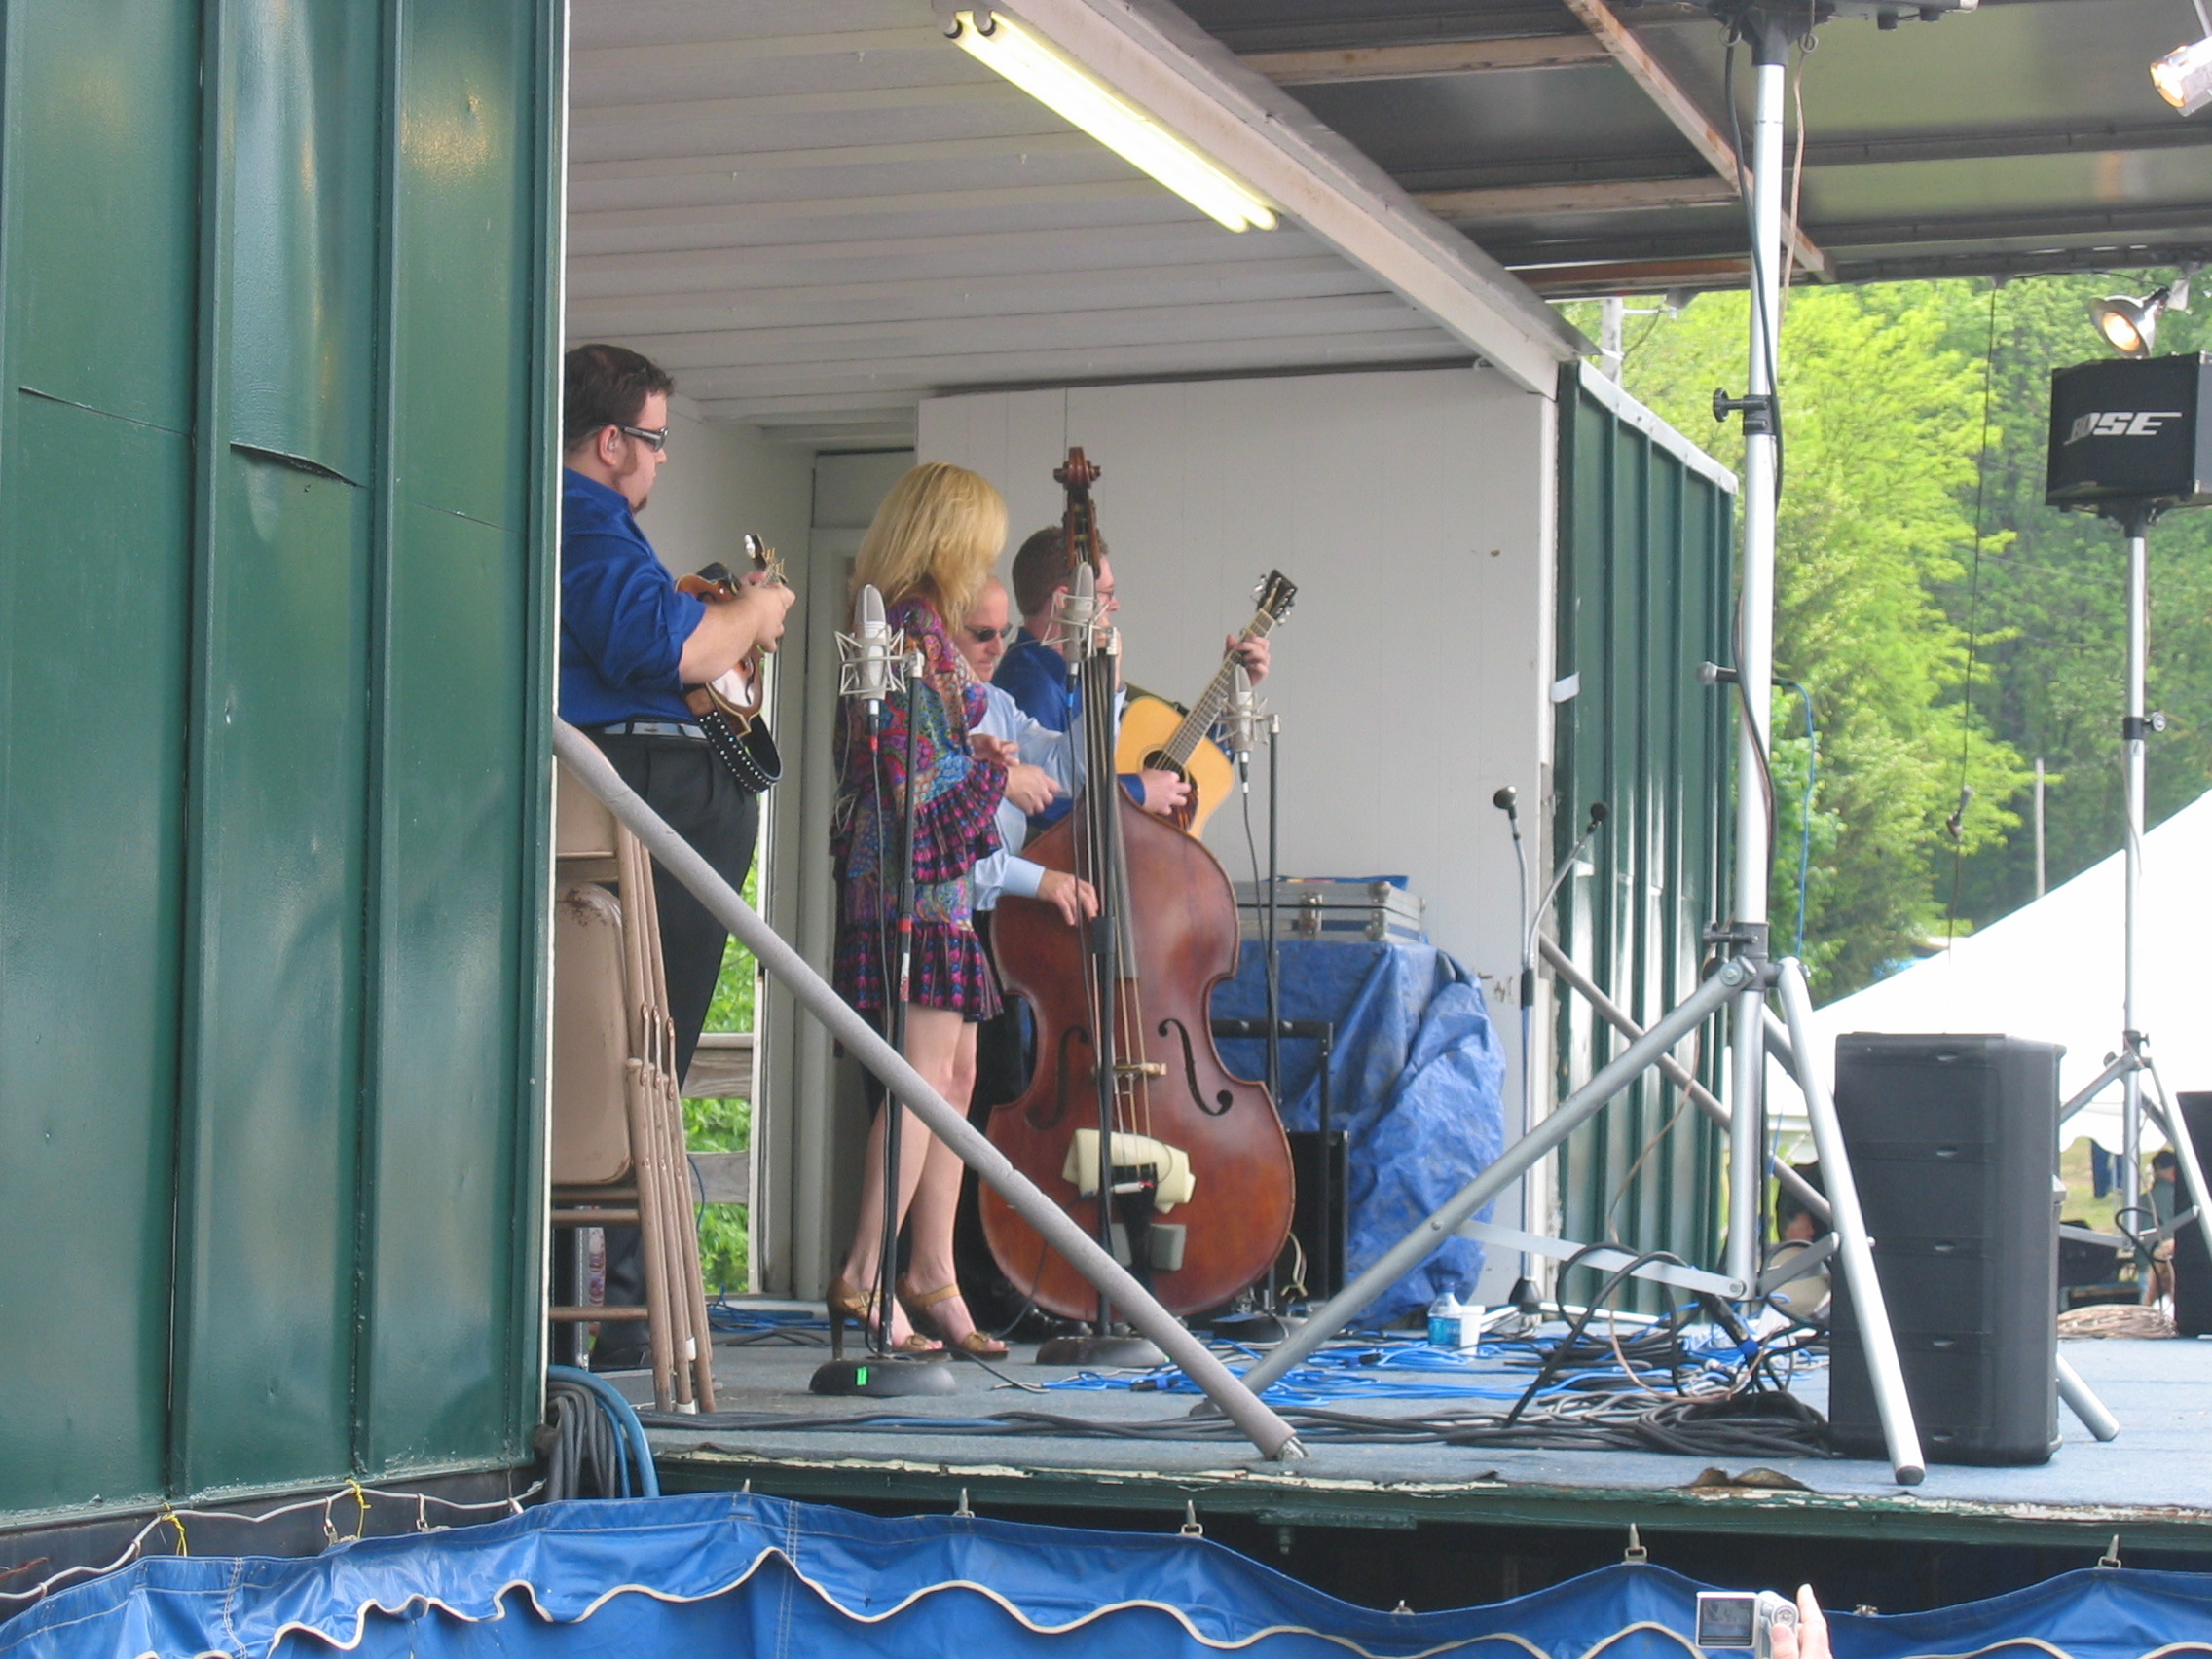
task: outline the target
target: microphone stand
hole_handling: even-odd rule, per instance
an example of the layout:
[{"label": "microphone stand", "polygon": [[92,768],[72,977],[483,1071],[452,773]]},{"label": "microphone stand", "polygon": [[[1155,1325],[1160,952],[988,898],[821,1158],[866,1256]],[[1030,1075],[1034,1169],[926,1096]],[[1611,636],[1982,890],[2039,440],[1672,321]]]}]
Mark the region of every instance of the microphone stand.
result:
[{"label": "microphone stand", "polygon": [[[1530,913],[1529,874],[1524,841],[1519,828],[1515,790],[1508,784],[1493,794],[1493,804],[1507,815],[1517,868],[1518,922],[1521,944],[1519,990],[1521,1092],[1523,1108],[1522,1135],[1534,1126],[1536,1090],[1532,1068],[1532,1023],[1536,982]],[[1526,1317],[1539,1313],[1541,1300],[1530,1278],[1532,1255],[1525,1249],[1520,1252],[1517,1277],[1506,1300]],[[1525,1173],[1520,1185],[1521,1228],[1531,1232],[1530,1182]]]},{"label": "microphone stand", "polygon": [[[902,1226],[898,1200],[903,1121],[906,1107],[887,1091],[883,1100],[883,1212],[876,1292],[877,1319],[866,1335],[869,1352],[863,1358],[829,1361],[816,1370],[809,1384],[812,1394],[903,1397],[955,1392],[958,1385],[944,1352],[924,1356],[894,1351],[888,1336],[896,1293],[898,1240]],[[915,901],[914,852],[917,806],[918,723],[915,705],[925,666],[918,650],[904,660],[903,710],[905,724],[904,779],[897,892],[898,964],[895,984],[888,987],[890,1039],[893,1048],[904,1053],[910,986]],[[879,747],[880,713],[872,708],[867,720],[871,764]]]}]

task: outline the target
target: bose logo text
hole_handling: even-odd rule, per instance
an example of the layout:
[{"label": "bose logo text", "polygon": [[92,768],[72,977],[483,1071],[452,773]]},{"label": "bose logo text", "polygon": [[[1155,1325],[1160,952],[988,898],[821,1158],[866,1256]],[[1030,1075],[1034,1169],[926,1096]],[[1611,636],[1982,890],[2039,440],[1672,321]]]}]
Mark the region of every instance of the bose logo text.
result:
[{"label": "bose logo text", "polygon": [[2153,436],[2157,434],[2161,421],[2183,418],[2180,411],[2157,411],[2131,412],[2121,411],[2083,414],[2073,422],[2065,442],[2068,446],[2089,436],[2118,437]]}]

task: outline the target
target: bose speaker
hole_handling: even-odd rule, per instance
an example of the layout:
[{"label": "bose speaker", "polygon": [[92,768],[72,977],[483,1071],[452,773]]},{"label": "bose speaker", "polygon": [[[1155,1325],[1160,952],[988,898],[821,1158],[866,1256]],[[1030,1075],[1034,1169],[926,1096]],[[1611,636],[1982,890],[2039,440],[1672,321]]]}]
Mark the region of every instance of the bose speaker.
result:
[{"label": "bose speaker", "polygon": [[2162,507],[2212,504],[2212,354],[2189,353],[2157,358],[2099,360],[2053,372],[2046,477],[2046,505],[2086,509],[2135,501]]},{"label": "bose speaker", "polygon": [[[2059,1046],[1998,1036],[1861,1034],[1842,1035],[1835,1046],[1835,1101],[1924,1452],[1933,1462],[2002,1464],[2046,1462],[2057,1446],[2056,1332],[2058,1185],[2056,1171]],[[1830,1442],[1847,1455],[1880,1457],[1884,1444],[1846,1275],[1838,1272],[1831,1309]]]}]

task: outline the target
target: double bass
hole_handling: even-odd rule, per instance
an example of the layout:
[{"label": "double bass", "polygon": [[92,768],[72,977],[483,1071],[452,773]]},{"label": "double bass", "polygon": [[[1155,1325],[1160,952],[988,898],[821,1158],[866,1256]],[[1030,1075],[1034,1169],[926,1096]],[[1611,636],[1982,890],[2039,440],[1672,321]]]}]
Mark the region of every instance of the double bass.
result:
[{"label": "double bass", "polygon": [[[1107,1247],[1170,1311],[1182,1316],[1223,1306],[1261,1277],[1277,1257],[1291,1229],[1295,1181],[1287,1139],[1265,1086],[1228,1072],[1211,1040],[1209,995],[1235,970],[1239,936],[1233,889],[1223,866],[1200,841],[1137,807],[1116,779],[1114,708],[1119,678],[1119,639],[1087,600],[1095,579],[1096,525],[1089,490],[1100,470],[1075,448],[1053,477],[1064,486],[1073,601],[1059,626],[1080,695],[1087,786],[1068,816],[1023,849],[1025,858],[1088,881],[1099,896],[1099,916],[1072,930],[1050,903],[1004,896],[992,937],[1003,982],[1031,1005],[1036,1026],[1036,1070],[1021,1097],[993,1111],[988,1137],[1030,1179]],[[1103,1298],[990,1188],[981,1193],[983,1233],[1006,1278],[1044,1309],[1059,1317],[1107,1320]]]}]

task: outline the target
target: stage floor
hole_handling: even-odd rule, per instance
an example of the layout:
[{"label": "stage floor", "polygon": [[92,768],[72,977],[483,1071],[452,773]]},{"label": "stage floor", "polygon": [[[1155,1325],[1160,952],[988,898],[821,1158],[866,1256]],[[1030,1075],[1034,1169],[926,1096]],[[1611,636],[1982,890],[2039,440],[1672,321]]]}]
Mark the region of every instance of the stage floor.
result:
[{"label": "stage floor", "polygon": [[[1629,1451],[1534,1451],[1421,1444],[1310,1443],[1306,1459],[1272,1464],[1242,1441],[963,1432],[962,1421],[1026,1410],[1108,1425],[1171,1425],[1186,1418],[1197,1396],[1123,1390],[1026,1392],[977,1365],[954,1360],[957,1393],[895,1401],[814,1396],[806,1384],[828,1350],[821,1326],[766,1340],[717,1341],[718,1420],[649,1432],[666,1491],[729,1490],[750,1479],[764,1493],[830,1501],[888,1500],[952,1508],[965,1488],[977,1503],[1022,1507],[1234,1512],[1280,1525],[1408,1527],[1424,1521],[1721,1530],[1986,1542],[2102,1542],[2116,1531],[2142,1548],[2212,1549],[2212,1341],[2069,1341],[2062,1351],[2123,1425],[2118,1441],[2100,1445],[2061,1407],[2062,1450],[2043,1466],[1994,1468],[1935,1464],[1917,1490],[1896,1487],[1885,1463],[1813,1458],[1756,1460],[1797,1485],[1776,1488],[1715,1483],[1743,1477],[1750,1462]],[[1372,1417],[1499,1409],[1481,1400],[1353,1401],[1341,1406]],[[1031,1384],[1071,1375],[1038,1366],[1019,1346],[998,1370]],[[1800,1374],[1794,1391],[1815,1407],[1825,1407],[1825,1370]],[[899,1417],[902,1432],[843,1425],[868,1415]],[[615,1379],[642,1405],[651,1390],[642,1373]],[[1526,1370],[1497,1376],[1519,1387]]]}]

